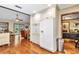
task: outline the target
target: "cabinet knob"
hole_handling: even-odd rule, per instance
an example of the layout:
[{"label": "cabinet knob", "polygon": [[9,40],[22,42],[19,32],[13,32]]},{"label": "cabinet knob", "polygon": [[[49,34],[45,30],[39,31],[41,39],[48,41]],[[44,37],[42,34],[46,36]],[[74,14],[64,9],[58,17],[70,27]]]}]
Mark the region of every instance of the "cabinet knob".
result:
[{"label": "cabinet knob", "polygon": [[45,32],[43,31],[42,29],[41,33]]}]

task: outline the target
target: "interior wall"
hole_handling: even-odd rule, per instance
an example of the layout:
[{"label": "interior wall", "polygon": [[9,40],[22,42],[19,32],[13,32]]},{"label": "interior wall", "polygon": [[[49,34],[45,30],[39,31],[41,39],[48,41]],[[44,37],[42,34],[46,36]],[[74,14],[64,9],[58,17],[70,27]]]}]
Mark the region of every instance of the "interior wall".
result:
[{"label": "interior wall", "polygon": [[9,31],[12,31],[13,33],[14,28],[13,30],[14,24],[15,22],[16,24],[16,19],[15,21],[16,17],[16,14],[18,14],[20,19],[24,20],[20,23],[24,23],[22,24],[26,23],[30,23],[30,16],[17,12],[11,10],[1,7],[0,8],[0,22],[8,22],[9,24]]},{"label": "interior wall", "polygon": [[61,19],[61,15],[64,14],[75,12],[79,12],[79,5],[74,5],[74,6],[60,10],[59,11],[59,33],[58,35],[61,39],[62,37],[62,32]]}]

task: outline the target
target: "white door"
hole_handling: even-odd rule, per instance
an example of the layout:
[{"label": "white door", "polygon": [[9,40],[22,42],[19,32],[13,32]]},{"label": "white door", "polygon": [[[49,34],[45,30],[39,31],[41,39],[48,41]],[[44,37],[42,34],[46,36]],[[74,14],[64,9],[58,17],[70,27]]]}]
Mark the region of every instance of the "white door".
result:
[{"label": "white door", "polygon": [[53,45],[52,46],[53,42],[53,20],[51,19],[47,19],[40,21],[40,45],[41,47],[46,49],[50,51],[52,51]]}]

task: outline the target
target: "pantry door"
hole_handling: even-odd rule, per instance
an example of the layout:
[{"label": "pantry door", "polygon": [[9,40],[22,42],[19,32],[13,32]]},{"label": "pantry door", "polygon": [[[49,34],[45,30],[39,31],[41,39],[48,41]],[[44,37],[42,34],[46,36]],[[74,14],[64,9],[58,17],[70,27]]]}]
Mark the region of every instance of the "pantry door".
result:
[{"label": "pantry door", "polygon": [[52,42],[53,36],[53,20],[47,19],[40,21],[40,45],[41,47],[46,49],[50,51],[52,50],[52,44],[53,40]]}]

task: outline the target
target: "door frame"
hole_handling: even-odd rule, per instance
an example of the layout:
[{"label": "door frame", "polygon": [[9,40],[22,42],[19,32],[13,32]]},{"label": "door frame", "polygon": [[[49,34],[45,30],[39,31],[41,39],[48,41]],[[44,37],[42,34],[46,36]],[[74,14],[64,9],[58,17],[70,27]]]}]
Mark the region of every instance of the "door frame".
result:
[{"label": "door frame", "polygon": [[[61,19],[60,17],[61,21],[61,36],[63,39],[63,30],[62,32],[63,28],[62,25],[64,18],[63,20],[63,16],[73,14],[79,14],[79,12],[72,12],[68,13],[65,13],[60,15]],[[68,19],[69,20],[79,19],[79,18],[75,18],[73,19]],[[70,23],[69,26],[70,28]],[[69,31],[70,31],[70,30],[69,29]],[[66,19],[66,20],[67,20],[67,19]]]}]

